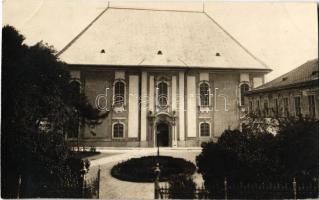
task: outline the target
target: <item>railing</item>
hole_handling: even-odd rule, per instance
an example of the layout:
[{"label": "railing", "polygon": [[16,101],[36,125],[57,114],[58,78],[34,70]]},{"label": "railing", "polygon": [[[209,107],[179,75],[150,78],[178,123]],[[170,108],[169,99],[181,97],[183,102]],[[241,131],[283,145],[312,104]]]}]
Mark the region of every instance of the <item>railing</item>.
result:
[{"label": "railing", "polygon": [[[286,181],[276,182],[264,182],[254,183],[232,182],[227,181],[226,177],[224,181],[215,182],[210,184],[209,190],[203,186],[196,189],[194,195],[195,199],[296,199],[315,198],[319,198],[319,184],[318,180],[302,181],[297,182],[295,178],[290,182]],[[169,185],[165,184],[161,187],[156,190],[159,194],[158,193],[158,197],[162,199],[167,199],[175,195],[170,193]]]},{"label": "railing", "polygon": [[283,183],[245,183],[247,184],[240,183],[236,183],[228,184],[227,189],[228,190],[227,194],[229,199],[239,198],[242,199],[294,199],[314,198],[318,197],[318,187],[317,183],[310,182],[304,183],[298,183],[294,182],[287,183],[289,182]]},{"label": "railing", "polygon": [[99,168],[95,176],[87,179],[84,179],[83,183],[82,194],[82,198],[92,198],[97,199],[99,198],[100,182],[100,168]]},{"label": "railing", "polygon": [[[209,193],[205,188],[203,185],[202,187],[200,187],[196,188],[194,193],[191,193],[185,194],[185,192],[183,196],[194,196],[196,200],[197,199],[208,199],[210,198]],[[162,188],[161,186],[158,190],[160,199],[172,199],[172,196],[178,196],[178,194],[174,194],[169,191],[169,188],[167,184],[164,184]]]}]

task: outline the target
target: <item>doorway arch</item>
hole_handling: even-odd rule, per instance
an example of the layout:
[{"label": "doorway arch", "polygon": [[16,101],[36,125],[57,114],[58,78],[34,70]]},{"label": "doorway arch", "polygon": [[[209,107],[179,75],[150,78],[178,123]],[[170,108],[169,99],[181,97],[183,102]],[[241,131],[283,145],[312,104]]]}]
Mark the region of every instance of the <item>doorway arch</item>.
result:
[{"label": "doorway arch", "polygon": [[164,122],[159,122],[156,127],[156,139],[158,143],[157,144],[162,147],[168,147],[170,144],[169,140],[170,142],[169,133],[169,124]]}]

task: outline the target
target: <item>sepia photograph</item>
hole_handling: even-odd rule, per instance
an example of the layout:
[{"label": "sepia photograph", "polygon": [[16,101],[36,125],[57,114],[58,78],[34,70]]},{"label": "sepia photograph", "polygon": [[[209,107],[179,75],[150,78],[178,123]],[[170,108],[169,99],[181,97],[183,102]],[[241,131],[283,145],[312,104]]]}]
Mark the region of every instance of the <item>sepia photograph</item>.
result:
[{"label": "sepia photograph", "polygon": [[319,118],[318,5],[317,1],[301,1],[143,0],[2,0],[1,71],[1,199],[33,199],[37,198],[70,199],[272,199],[319,199]]}]

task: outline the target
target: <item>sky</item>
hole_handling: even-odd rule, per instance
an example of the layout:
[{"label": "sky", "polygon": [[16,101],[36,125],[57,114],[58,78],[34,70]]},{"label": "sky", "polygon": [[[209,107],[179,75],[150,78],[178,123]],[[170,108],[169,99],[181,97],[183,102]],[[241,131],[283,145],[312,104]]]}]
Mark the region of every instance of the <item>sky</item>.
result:
[{"label": "sky", "polygon": [[[269,81],[299,66],[307,61],[318,57],[318,49],[317,8],[315,2],[227,2],[220,1],[216,2],[208,1],[203,4],[202,1],[182,1],[145,1],[141,2],[127,1],[110,1],[111,6],[137,8],[145,8],[173,10],[194,10],[199,11],[204,10],[212,17],[226,30],[251,52],[256,56],[267,64],[273,71],[266,76],[266,81]],[[26,43],[31,45],[42,40],[50,45],[53,45],[55,49],[60,50],[69,42],[95,18],[108,4],[107,0],[3,0],[3,25],[9,24],[17,28],[26,38]]]}]

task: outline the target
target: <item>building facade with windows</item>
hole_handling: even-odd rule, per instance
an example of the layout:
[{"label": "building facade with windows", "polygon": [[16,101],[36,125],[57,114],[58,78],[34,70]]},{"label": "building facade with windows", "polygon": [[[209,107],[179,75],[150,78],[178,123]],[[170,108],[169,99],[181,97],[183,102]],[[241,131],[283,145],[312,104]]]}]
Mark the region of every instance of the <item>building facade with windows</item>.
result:
[{"label": "building facade with windows", "polygon": [[318,58],[305,63],[299,67],[267,83],[246,93],[246,101],[248,101],[248,110],[260,116],[267,117],[278,117],[299,116],[319,118],[319,89]]},{"label": "building facade with windows", "polygon": [[[80,127],[77,137],[86,145],[93,146],[154,147],[157,143],[162,146],[199,146],[203,141],[216,140],[225,129],[234,129],[239,127],[241,114],[245,111],[245,103],[244,93],[252,88],[259,86],[264,82],[264,75],[271,71],[268,67],[244,47],[207,13],[195,11],[157,10],[108,7],[99,15],[63,49],[58,53],[58,57],[69,65],[73,81],[79,84],[81,91],[85,93],[91,103],[103,112],[109,112],[108,116],[100,125]],[[73,135],[70,140],[75,139]]]}]

